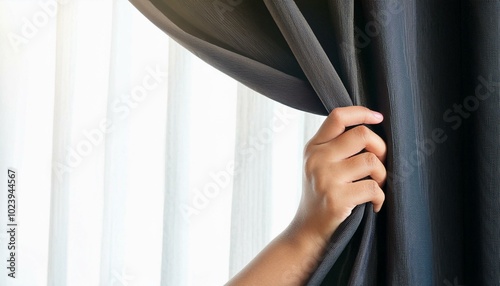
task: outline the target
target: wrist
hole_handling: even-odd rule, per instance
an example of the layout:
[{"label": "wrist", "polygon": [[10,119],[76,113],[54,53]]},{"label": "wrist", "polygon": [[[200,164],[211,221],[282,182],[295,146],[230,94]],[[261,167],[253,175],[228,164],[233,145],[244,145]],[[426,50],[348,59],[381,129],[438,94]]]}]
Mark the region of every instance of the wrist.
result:
[{"label": "wrist", "polygon": [[305,223],[296,217],[292,222],[287,228],[284,233],[286,239],[290,244],[295,249],[309,256],[318,258],[321,257],[328,243],[328,239],[323,238],[320,234],[316,232]]}]

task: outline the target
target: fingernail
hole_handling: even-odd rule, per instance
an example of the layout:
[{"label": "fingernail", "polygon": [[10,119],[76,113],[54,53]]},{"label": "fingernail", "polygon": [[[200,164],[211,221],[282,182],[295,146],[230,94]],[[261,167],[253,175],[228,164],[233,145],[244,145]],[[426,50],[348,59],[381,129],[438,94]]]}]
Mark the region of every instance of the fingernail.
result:
[{"label": "fingernail", "polygon": [[382,114],[378,112],[372,111],[373,116],[378,119],[383,119],[383,115]]}]

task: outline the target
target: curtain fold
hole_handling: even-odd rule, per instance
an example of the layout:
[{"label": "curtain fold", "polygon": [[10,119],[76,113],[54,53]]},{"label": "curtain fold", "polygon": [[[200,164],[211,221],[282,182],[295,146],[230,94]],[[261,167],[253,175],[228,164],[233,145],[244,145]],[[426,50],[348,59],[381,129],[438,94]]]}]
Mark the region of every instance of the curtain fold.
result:
[{"label": "curtain fold", "polygon": [[[288,48],[274,45],[267,49],[273,50],[280,48],[281,52],[263,54],[259,60],[241,55],[235,50],[221,47],[205,39],[206,35],[201,33],[196,36],[183,30],[179,25],[162,13],[172,13],[171,19],[183,19],[176,14],[171,12],[168,5],[160,1],[129,1],[156,25],[167,33],[187,49],[210,64],[260,93],[280,102],[298,109],[324,115],[326,112],[320,100],[315,96],[309,83],[300,79],[304,76]],[[199,14],[192,17],[199,17],[203,20],[212,19],[222,19],[225,24],[220,27],[235,27],[229,20],[240,22],[253,22],[249,17],[254,15],[247,13],[247,18],[238,18],[239,14],[231,13],[232,6],[224,6],[226,10],[217,5],[218,2],[202,3],[187,1],[176,1],[179,7],[184,10],[201,10]],[[278,28],[274,27],[274,32],[267,35],[261,40],[252,41],[253,46],[246,45],[246,47],[254,51],[262,50],[260,46],[274,43],[274,39],[280,40]],[[255,9],[265,13],[265,6],[260,2],[248,2],[235,2],[235,5],[256,5]],[[245,30],[245,25],[240,25],[239,33],[230,34],[227,36],[237,38],[247,34]],[[279,62],[285,67],[271,65],[276,57],[276,53],[284,58]],[[214,26],[218,21],[209,26],[201,20],[200,25],[205,25],[214,35]],[[250,36],[258,36],[257,31],[273,31],[266,25],[264,30],[258,30]],[[188,30],[193,29],[191,23],[187,21],[186,25]],[[297,74],[298,78],[281,70]],[[210,7],[207,11],[203,11],[206,7]],[[270,65],[263,64],[268,61]],[[279,80],[269,80],[273,78]]]},{"label": "curtain fold", "polygon": [[294,1],[264,1],[278,27],[286,40],[309,82],[312,86],[318,96],[322,101],[324,106],[330,111],[335,107],[352,105],[353,103],[345,87],[320,44],[309,25]]},{"label": "curtain fold", "polygon": [[61,9],[58,15],[56,54],[56,66],[54,106],[53,133],[53,142],[52,161],[59,165],[52,169],[51,192],[51,204],[49,249],[50,255],[48,263],[47,285],[58,285],[65,284],[67,280],[67,260],[68,238],[67,230],[69,222],[69,210],[68,205],[70,195],[68,191],[70,187],[71,175],[60,168],[70,161],[68,154],[64,147],[70,145],[72,127],[74,123],[72,119],[72,113],[74,109],[75,87],[75,53],[76,45],[74,39],[75,35],[74,30],[76,24],[77,4],[74,3]]},{"label": "curtain fold", "polygon": [[163,236],[161,279],[161,285],[186,285],[189,278],[178,273],[187,273],[188,263],[187,251],[188,253],[189,221],[182,214],[181,207],[188,204],[189,192],[189,181],[185,178],[189,178],[189,155],[188,148],[190,140],[189,135],[189,127],[184,123],[189,121],[190,112],[191,92],[189,81],[192,70],[191,55],[171,39],[169,45],[169,79],[167,109],[167,131],[165,191],[163,225],[164,225]]},{"label": "curtain fold", "polygon": [[126,155],[129,151],[129,143],[127,139],[129,135],[129,129],[126,123],[120,119],[121,114],[114,111],[116,102],[123,98],[121,91],[122,78],[130,78],[131,62],[127,56],[130,52],[127,44],[131,39],[127,32],[131,27],[130,22],[125,20],[131,16],[131,9],[123,1],[115,0],[112,7],[113,11],[112,25],[113,33],[111,39],[111,50],[121,50],[110,55],[109,91],[107,101],[106,120],[108,124],[112,125],[112,131],[107,134],[104,144],[105,152],[104,164],[103,215],[101,248],[100,267],[100,283],[105,284],[116,280],[116,275],[126,269],[125,254],[126,242],[123,238],[126,232],[126,222],[125,218],[126,208],[126,203],[128,195],[127,181],[122,179],[130,175],[127,165],[129,159]]},{"label": "curtain fold", "polygon": [[435,1],[399,1],[393,0],[344,2],[339,0],[293,1],[204,1],[131,0],[137,8],[164,31],[205,61],[266,96],[295,108],[324,115],[335,107],[356,104],[379,110],[386,116],[383,124],[374,128],[388,143],[386,198],[383,211],[375,216],[371,210],[371,205],[359,206],[334,235],[323,261],[310,280],[309,285],[438,285],[443,284],[496,285],[500,283],[500,220],[497,211],[500,207],[500,158],[499,153],[500,89],[500,2],[475,0]]},{"label": "curtain fold", "polygon": [[236,131],[233,192],[232,196],[229,274],[232,277],[242,269],[270,241],[271,222],[272,174],[273,165],[272,152],[274,132],[269,126],[273,117],[273,103],[245,86],[238,84],[237,91],[237,99],[236,126],[240,127]]}]

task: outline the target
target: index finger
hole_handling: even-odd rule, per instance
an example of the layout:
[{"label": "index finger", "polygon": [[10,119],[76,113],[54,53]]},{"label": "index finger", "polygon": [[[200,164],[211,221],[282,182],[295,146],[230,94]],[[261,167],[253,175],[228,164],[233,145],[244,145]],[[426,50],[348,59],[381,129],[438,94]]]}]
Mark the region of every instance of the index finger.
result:
[{"label": "index finger", "polygon": [[383,118],[383,115],[379,113],[362,106],[350,106],[348,107],[340,107],[333,110],[325,120],[315,135],[311,138],[310,143],[316,145],[325,143],[335,138],[344,132],[347,127],[362,124],[376,124],[382,122]]}]

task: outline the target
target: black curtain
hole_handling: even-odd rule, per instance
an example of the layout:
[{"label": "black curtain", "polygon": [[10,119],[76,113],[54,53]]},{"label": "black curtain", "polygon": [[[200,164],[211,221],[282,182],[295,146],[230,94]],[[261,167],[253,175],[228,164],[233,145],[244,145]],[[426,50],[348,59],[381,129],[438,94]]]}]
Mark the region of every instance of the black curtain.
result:
[{"label": "black curtain", "polygon": [[200,58],[265,96],[300,110],[325,115],[337,106],[362,105],[382,112],[386,118],[382,126],[374,130],[385,139],[389,149],[387,164],[389,178],[385,187],[386,199],[381,214],[373,214],[371,204],[358,206],[334,235],[321,264],[308,283],[313,285],[500,285],[500,1],[484,0],[241,0],[130,0],[140,11],[160,28]]}]

